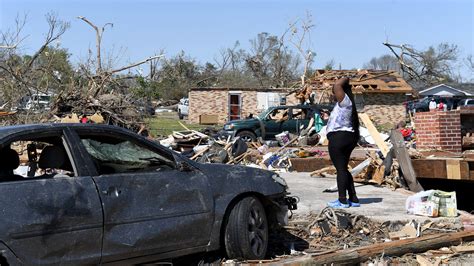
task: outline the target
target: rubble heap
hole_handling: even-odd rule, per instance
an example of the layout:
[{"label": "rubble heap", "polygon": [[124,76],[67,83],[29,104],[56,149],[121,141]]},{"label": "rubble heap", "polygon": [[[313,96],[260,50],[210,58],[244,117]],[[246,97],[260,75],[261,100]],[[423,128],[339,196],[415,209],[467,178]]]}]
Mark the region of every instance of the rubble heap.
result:
[{"label": "rubble heap", "polygon": [[50,112],[57,118],[59,119],[71,114],[79,114],[88,116],[98,114],[102,117],[104,123],[127,128],[136,132],[139,131],[144,123],[142,115],[138,105],[134,104],[130,98],[123,94],[115,93],[114,92],[101,94],[96,97],[91,96],[78,91],[72,91],[63,95],[59,95]]}]

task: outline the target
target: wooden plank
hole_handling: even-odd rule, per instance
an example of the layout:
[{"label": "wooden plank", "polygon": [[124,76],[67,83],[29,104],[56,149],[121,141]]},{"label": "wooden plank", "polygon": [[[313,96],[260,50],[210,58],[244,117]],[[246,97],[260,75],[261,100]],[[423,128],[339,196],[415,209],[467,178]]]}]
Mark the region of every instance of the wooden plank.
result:
[{"label": "wooden plank", "polygon": [[374,174],[372,176],[372,180],[373,180],[379,185],[381,185],[383,183],[384,179],[385,165],[381,164],[383,165],[379,165],[374,172]]},{"label": "wooden plank", "polygon": [[451,248],[453,249],[452,250],[456,252],[456,253],[473,252],[474,252],[474,246],[456,246]]},{"label": "wooden plank", "polygon": [[431,266],[433,265],[430,260],[429,260],[423,256],[421,255],[416,255],[416,259],[417,261],[420,265],[421,266]]},{"label": "wooden plank", "polygon": [[469,162],[463,160],[463,161],[460,162],[460,171],[461,179],[464,180],[468,180],[470,179],[469,168]]},{"label": "wooden plank", "polygon": [[332,165],[331,159],[327,158],[290,158],[289,160],[292,166],[292,169],[297,172],[312,172]]},{"label": "wooden plank", "polygon": [[405,180],[407,183],[411,191],[416,192],[423,191],[423,188],[417,179],[417,176],[415,172],[408,152],[405,146],[405,143],[402,134],[398,130],[394,129],[391,132],[391,141],[394,147],[395,158],[397,158]]},{"label": "wooden plank", "polygon": [[474,231],[463,231],[459,232],[423,236],[418,238],[413,238],[388,242],[374,244],[366,246],[355,248],[341,250],[326,254],[314,257],[313,263],[318,265],[325,264],[332,264],[336,265],[343,264],[356,264],[381,255],[388,256],[400,256],[409,253],[421,253],[430,250],[448,246],[457,245],[464,242],[474,240]]},{"label": "wooden plank", "polygon": [[370,134],[374,140],[376,144],[381,151],[385,158],[389,151],[389,149],[387,145],[382,138],[367,114],[363,113],[359,113],[359,116],[362,121],[367,128]]},{"label": "wooden plank", "polygon": [[204,114],[199,116],[199,123],[202,125],[209,125],[218,124],[218,115],[204,115]]},{"label": "wooden plank", "polygon": [[433,159],[426,158],[422,159],[413,159],[412,162],[413,167],[418,178],[433,178],[440,179],[463,180],[469,180],[474,179],[471,175],[470,171],[469,162],[460,158],[437,158]]},{"label": "wooden plank", "polygon": [[430,178],[435,178],[446,179],[447,175],[446,162],[446,160],[431,159],[412,159],[412,164],[416,174],[417,174],[417,177]]},{"label": "wooden plank", "polygon": [[[297,172],[312,172],[333,165],[332,162],[329,157],[310,157],[306,158],[289,158],[289,162],[290,162],[292,166],[292,170],[296,171]],[[356,159],[352,158],[349,164],[352,168],[353,167],[357,165],[363,161],[362,159]]]},{"label": "wooden plank", "polygon": [[460,180],[461,178],[460,160],[446,160],[446,164],[447,178],[448,179]]}]

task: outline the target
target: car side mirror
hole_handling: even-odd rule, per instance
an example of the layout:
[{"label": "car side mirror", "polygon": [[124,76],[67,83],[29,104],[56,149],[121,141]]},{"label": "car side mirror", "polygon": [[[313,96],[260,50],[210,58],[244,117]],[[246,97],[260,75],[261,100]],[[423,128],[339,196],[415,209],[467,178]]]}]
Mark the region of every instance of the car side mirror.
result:
[{"label": "car side mirror", "polygon": [[181,172],[190,172],[194,170],[194,169],[188,162],[184,161],[180,161],[178,162],[177,163],[177,169]]}]

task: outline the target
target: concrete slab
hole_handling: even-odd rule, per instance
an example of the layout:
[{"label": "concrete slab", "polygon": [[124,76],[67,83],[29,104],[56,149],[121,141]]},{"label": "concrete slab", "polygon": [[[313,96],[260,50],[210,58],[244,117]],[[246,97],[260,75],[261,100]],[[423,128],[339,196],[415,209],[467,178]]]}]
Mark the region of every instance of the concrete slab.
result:
[{"label": "concrete slab", "polygon": [[[393,191],[384,187],[378,187],[371,185],[356,184],[356,191],[361,203],[361,207],[344,209],[355,214],[363,215],[370,218],[381,221],[414,220],[424,220],[429,219],[433,220],[433,218],[411,215],[407,214],[405,210],[405,203],[406,199],[410,194],[410,192],[401,190]],[[337,199],[337,192],[331,193],[322,193],[324,189],[331,187],[337,183],[335,178],[310,177],[309,173],[282,173],[281,175],[288,182],[289,190],[294,196],[297,196],[301,199],[297,209],[294,214],[304,214],[312,211],[317,213],[326,207],[327,202]],[[445,218],[435,218],[438,219],[447,219]]]}]

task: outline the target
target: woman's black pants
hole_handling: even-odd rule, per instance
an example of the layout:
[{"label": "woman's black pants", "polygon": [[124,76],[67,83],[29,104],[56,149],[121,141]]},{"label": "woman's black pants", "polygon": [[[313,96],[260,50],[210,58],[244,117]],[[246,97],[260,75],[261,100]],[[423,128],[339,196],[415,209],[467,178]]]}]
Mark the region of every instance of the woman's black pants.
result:
[{"label": "woman's black pants", "polygon": [[359,202],[358,198],[357,198],[353,179],[351,174],[348,170],[348,165],[350,158],[351,153],[356,146],[358,141],[356,137],[355,133],[347,131],[338,131],[334,132],[330,132],[327,136],[329,142],[328,147],[329,154],[332,161],[337,171],[337,182],[339,197],[339,201],[342,203],[347,203],[346,192],[347,191],[349,196],[349,200],[353,202]]}]

